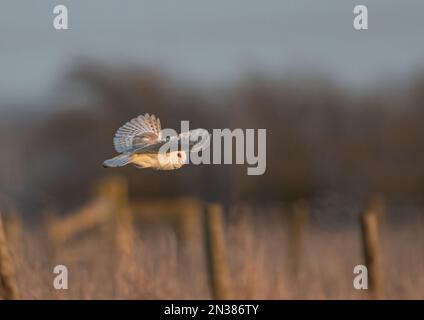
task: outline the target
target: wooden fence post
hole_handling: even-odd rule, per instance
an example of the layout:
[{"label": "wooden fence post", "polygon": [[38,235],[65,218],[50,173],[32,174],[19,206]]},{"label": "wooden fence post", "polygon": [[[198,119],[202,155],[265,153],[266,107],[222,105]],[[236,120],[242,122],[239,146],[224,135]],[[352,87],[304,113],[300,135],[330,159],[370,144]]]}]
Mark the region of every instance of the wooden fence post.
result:
[{"label": "wooden fence post", "polygon": [[193,198],[182,198],[175,202],[175,205],[178,209],[176,225],[177,225],[178,237],[178,249],[183,257],[188,257],[193,254],[199,242],[199,237],[201,240],[201,220],[202,208],[201,204],[197,199]]},{"label": "wooden fence post", "polygon": [[289,241],[289,254],[291,266],[292,275],[297,282],[299,273],[300,268],[305,236],[310,214],[310,210],[308,202],[305,200],[298,200],[291,204],[290,228],[290,232],[291,236]]},{"label": "wooden fence post", "polygon": [[379,214],[372,202],[371,205],[361,214],[361,219],[362,244],[365,263],[368,269],[369,285],[369,289],[376,299],[383,298],[384,293],[382,272],[380,247],[379,240]]},{"label": "wooden fence post", "polygon": [[18,288],[15,275],[15,269],[12,257],[11,256],[7,242],[3,224],[1,214],[0,217],[0,298],[9,299],[19,299],[19,295]]},{"label": "wooden fence post", "polygon": [[110,210],[110,215],[114,225],[115,245],[119,252],[126,253],[132,252],[133,248],[133,224],[132,213],[130,209],[128,195],[128,187],[126,179],[119,176],[112,176],[102,179],[99,185],[98,191],[100,199],[104,199],[108,204],[108,210]]},{"label": "wooden fence post", "polygon": [[379,220],[383,219],[386,213],[385,206],[385,202],[384,197],[380,194],[376,194],[371,198],[369,207],[374,211],[377,216]]},{"label": "wooden fence post", "polygon": [[221,300],[222,299],[231,299],[231,294],[229,269],[227,263],[225,239],[223,221],[223,210],[221,205],[216,203],[211,204],[207,204],[205,214],[205,219],[204,223],[205,227],[205,238],[207,261],[209,280],[213,299]]},{"label": "wooden fence post", "polygon": [[110,176],[102,180],[99,185],[99,197],[108,202],[112,221],[112,228],[113,240],[115,248],[115,257],[116,261],[115,270],[115,287],[117,295],[128,297],[132,292],[137,271],[134,258],[134,237],[133,216],[130,208],[128,196],[128,187],[126,179],[118,176]]}]

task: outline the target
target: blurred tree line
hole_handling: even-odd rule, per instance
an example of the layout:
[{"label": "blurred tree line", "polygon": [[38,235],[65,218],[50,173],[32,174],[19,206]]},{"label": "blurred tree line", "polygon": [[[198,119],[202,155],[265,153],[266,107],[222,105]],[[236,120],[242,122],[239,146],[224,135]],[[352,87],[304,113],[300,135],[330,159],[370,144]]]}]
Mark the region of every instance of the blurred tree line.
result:
[{"label": "blurred tree line", "polygon": [[[104,174],[117,173],[129,178],[131,196],[135,198],[166,197],[194,195],[206,199],[264,201],[287,200],[313,196],[328,192],[364,195],[376,192],[384,193],[392,197],[407,197],[420,198],[424,191],[424,110],[424,77],[416,77],[406,84],[389,84],[358,94],[338,86],[324,77],[277,78],[261,74],[252,74],[235,83],[214,84],[209,87],[188,83],[151,69],[118,66],[112,67],[83,62],[71,71],[58,89],[59,93],[56,100],[47,111],[39,112],[35,109],[3,119],[0,129],[2,150],[0,192],[22,200],[32,208],[53,205],[63,210],[78,206],[88,198],[97,179]],[[119,169],[104,169],[101,162],[115,154],[112,143],[113,136],[118,127],[133,117],[146,113],[154,114],[161,118],[162,126],[179,130],[181,120],[190,120],[190,128],[267,128],[267,170],[263,176],[247,176],[247,165],[188,165],[177,171],[163,172],[136,169],[130,166]]]}]

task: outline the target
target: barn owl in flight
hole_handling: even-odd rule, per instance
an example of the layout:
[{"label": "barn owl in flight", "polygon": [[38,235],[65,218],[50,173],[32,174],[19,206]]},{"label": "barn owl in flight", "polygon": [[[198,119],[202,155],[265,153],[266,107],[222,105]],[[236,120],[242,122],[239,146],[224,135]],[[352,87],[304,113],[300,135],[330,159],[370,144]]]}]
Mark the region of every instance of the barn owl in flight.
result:
[{"label": "barn owl in flight", "polygon": [[104,167],[121,167],[128,164],[132,164],[139,168],[150,168],[158,170],[172,170],[181,168],[186,163],[188,150],[170,150],[162,154],[161,147],[170,142],[174,142],[181,146],[181,138],[189,138],[188,145],[192,150],[196,143],[190,140],[190,134],[199,135],[198,129],[183,133],[177,136],[162,138],[162,132],[160,120],[154,115],[145,114],[137,117],[131,120],[126,123],[116,131],[113,141],[115,149],[120,155],[102,162]]}]

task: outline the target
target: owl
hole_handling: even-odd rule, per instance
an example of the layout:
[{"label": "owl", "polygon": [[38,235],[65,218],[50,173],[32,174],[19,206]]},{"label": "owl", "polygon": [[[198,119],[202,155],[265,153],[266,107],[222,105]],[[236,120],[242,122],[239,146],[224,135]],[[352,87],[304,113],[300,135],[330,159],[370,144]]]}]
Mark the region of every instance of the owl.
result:
[{"label": "owl", "polygon": [[[158,170],[173,170],[181,168],[186,162],[188,150],[180,150],[180,148],[174,151],[171,150],[164,153],[159,152],[161,147],[166,143],[172,140],[181,146],[181,140],[184,136],[188,138],[195,130],[176,136],[163,139],[160,119],[153,115],[145,114],[137,117],[129,121],[117,130],[114,137],[113,142],[116,151],[120,154],[103,162],[103,166],[108,168],[113,167],[120,167],[131,164],[139,168],[150,168]],[[189,140],[189,147],[193,147],[195,142]]]}]

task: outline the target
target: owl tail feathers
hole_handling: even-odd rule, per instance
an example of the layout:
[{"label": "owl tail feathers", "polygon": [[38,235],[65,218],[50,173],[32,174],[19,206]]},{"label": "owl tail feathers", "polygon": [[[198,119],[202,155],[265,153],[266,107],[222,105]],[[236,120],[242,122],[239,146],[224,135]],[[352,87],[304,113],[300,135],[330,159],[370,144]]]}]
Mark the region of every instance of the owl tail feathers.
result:
[{"label": "owl tail feathers", "polygon": [[103,163],[103,167],[107,168],[114,167],[121,167],[126,165],[131,162],[131,154],[122,154],[115,157],[104,161]]}]

